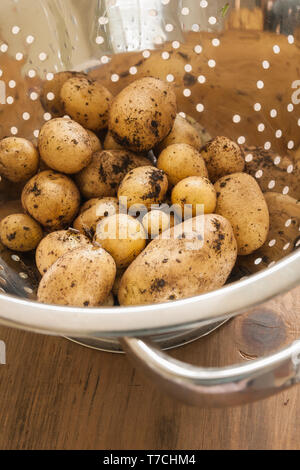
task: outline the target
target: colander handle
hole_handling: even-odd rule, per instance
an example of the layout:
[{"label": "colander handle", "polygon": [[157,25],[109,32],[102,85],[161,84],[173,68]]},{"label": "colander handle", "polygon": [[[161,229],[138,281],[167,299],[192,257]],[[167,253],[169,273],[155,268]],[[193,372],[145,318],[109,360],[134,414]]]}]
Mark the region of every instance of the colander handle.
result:
[{"label": "colander handle", "polygon": [[221,368],[202,368],[187,364],[170,357],[159,349],[156,345],[142,339],[127,337],[121,340],[123,347],[140,367],[162,388],[169,394],[191,405],[206,407],[220,407],[240,405],[271,396],[300,382],[300,341],[296,341],[291,345],[273,355],[238,365]]}]

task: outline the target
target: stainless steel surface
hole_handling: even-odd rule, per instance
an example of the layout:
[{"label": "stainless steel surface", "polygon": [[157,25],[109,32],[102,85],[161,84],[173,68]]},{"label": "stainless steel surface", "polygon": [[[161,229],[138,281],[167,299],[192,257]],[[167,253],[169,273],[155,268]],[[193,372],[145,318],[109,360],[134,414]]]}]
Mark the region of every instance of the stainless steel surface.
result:
[{"label": "stainless steel surface", "polygon": [[[295,182],[299,181],[300,165],[296,160],[285,167],[282,163],[287,154],[292,160],[300,143],[299,134],[300,116],[296,82],[299,78],[295,64],[299,63],[299,0],[289,6],[280,0],[265,2],[250,0],[233,1],[153,0],[0,0],[0,138],[9,135],[25,136],[35,142],[42,124],[51,118],[51,114],[41,107],[40,98],[43,82],[52,80],[55,72],[66,70],[104,71],[104,77],[114,90],[138,76],[144,66],[156,67],[155,73],[174,83],[181,112],[188,114],[204,125],[213,136],[225,127],[226,133],[242,145],[261,145],[270,154],[271,164],[253,173],[259,184],[266,183],[268,191],[275,191],[295,197]],[[213,292],[166,304],[144,306],[84,309],[41,305],[34,301],[36,276],[31,259],[2,249],[0,263],[0,322],[6,325],[43,333],[75,337],[92,347],[118,348],[118,338],[125,337],[163,335],[164,341],[170,339],[181,345],[181,335],[188,339],[191,329],[213,329],[216,322],[223,321],[294,287],[300,282],[299,217],[291,213],[291,218],[282,221],[281,236],[288,239],[282,246],[274,240],[269,241],[270,255],[267,261],[254,255],[248,278],[243,278],[242,268],[236,276],[237,281]],[[140,340],[126,338],[127,348],[141,359],[147,357],[153,373],[180,385],[180,394],[186,389],[189,400],[208,404],[212,401],[226,404],[270,393],[295,381],[291,358],[298,346],[294,346],[271,358],[240,368],[227,369],[228,387],[224,386],[224,371],[203,377],[219,380],[220,389],[212,391],[209,380],[200,385],[209,385],[208,398],[195,398],[199,394],[198,369],[193,371],[197,390],[187,382],[183,366],[174,366],[160,353]],[[20,189],[0,181],[0,211],[6,211],[11,201],[19,197]],[[287,370],[283,381],[275,381],[272,370]],[[230,61],[236,50],[241,50],[239,63]],[[234,383],[236,392],[230,395],[229,381]],[[245,152],[245,160],[251,163],[251,150]],[[175,70],[169,57],[175,57]],[[288,228],[292,225],[294,230],[291,236]],[[185,373],[189,376],[191,370],[188,366]],[[249,55],[243,53],[245,44]],[[259,48],[256,41],[262,37]]]},{"label": "stainless steel surface", "polygon": [[262,399],[284,390],[300,382],[300,340],[271,356],[239,365],[222,368],[203,368],[189,365],[169,357],[156,346],[147,340],[132,338],[123,338],[122,343],[124,348],[133,358],[135,363],[146,373],[163,389],[169,394],[191,405],[210,407],[236,406]]}]

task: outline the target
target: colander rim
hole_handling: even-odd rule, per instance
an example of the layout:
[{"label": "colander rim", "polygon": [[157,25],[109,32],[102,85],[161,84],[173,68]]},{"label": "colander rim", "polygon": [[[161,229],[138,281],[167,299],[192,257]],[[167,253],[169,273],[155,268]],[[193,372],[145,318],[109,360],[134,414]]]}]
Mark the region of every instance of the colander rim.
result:
[{"label": "colander rim", "polygon": [[80,308],[49,305],[0,293],[0,322],[4,325],[47,334],[83,337],[104,337],[145,336],[171,331],[175,331],[212,322],[218,319],[223,319],[236,315],[287,291],[300,284],[300,249],[276,263],[271,267],[214,291],[189,298],[166,303],[139,306],[123,307]]}]

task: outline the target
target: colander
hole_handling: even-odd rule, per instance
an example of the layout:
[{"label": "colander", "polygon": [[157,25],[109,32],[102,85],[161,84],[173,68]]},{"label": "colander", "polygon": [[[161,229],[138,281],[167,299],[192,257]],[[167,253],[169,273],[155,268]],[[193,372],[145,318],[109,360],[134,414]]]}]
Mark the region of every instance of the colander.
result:
[{"label": "colander", "polygon": [[[224,368],[203,368],[184,364],[167,356],[162,350],[182,344],[209,333],[233,316],[240,314],[300,284],[299,222],[300,218],[299,156],[300,136],[300,73],[299,10],[297,1],[233,1],[215,0],[0,0],[0,137],[16,135],[35,141],[44,122],[50,119],[53,94],[49,93],[42,107],[40,96],[43,83],[51,80],[56,72],[67,70],[85,71],[92,77],[97,77],[115,94],[130,82],[142,76],[153,75],[173,83],[177,94],[179,110],[184,118],[196,120],[201,126],[202,137],[225,135],[237,141],[244,149],[247,172],[255,177],[264,192],[268,193],[272,230],[264,247],[254,254],[240,259],[227,284],[221,289],[191,298],[158,305],[82,309],[38,304],[35,300],[36,274],[32,257],[10,252],[2,246],[0,268],[0,320],[2,324],[46,334],[66,336],[88,346],[111,351],[126,350],[147,373],[170,393],[191,404],[206,406],[235,405],[263,398],[300,382],[300,341],[271,356]],[[1,217],[19,209],[20,188],[1,179]]]}]

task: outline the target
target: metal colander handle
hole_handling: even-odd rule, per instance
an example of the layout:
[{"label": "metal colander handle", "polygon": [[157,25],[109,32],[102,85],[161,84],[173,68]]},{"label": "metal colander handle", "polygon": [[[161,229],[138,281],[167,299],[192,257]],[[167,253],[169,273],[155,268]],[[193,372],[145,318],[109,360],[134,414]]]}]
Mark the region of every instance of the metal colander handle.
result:
[{"label": "metal colander handle", "polygon": [[123,347],[133,359],[137,366],[141,367],[154,381],[170,395],[190,405],[206,407],[213,407],[236,406],[262,399],[282,391],[300,382],[300,341],[295,342],[275,354],[243,364],[220,368],[204,368],[187,364],[170,357],[151,342],[142,339],[125,337],[122,341]]}]

